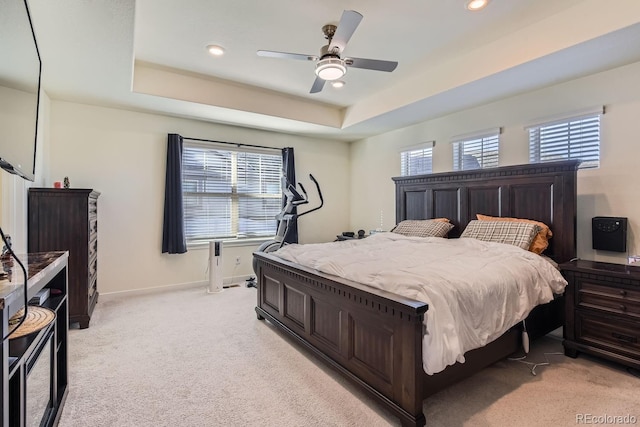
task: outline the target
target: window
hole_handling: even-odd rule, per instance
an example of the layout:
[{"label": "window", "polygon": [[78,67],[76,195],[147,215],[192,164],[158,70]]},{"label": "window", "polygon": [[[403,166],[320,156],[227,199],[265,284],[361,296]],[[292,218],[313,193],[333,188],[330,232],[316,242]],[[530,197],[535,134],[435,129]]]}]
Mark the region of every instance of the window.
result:
[{"label": "window", "polygon": [[282,157],[280,153],[275,154],[259,152],[223,149],[217,147],[184,143],[183,155],[183,188],[185,232],[187,241],[221,239],[243,239],[255,237],[266,237],[276,235],[276,224],[275,216],[281,211],[282,201],[281,185]]},{"label": "window", "polygon": [[432,158],[433,142],[420,145],[401,152],[401,175],[404,176],[426,174],[432,173]]},{"label": "window", "polygon": [[580,168],[592,168],[599,167],[600,125],[600,112],[571,118],[551,121],[533,126],[528,128],[529,134],[530,162],[534,163],[574,159],[583,159]]},{"label": "window", "polygon": [[499,139],[500,129],[479,135],[455,138],[453,144],[453,164],[454,170],[466,170],[497,167],[499,162]]}]

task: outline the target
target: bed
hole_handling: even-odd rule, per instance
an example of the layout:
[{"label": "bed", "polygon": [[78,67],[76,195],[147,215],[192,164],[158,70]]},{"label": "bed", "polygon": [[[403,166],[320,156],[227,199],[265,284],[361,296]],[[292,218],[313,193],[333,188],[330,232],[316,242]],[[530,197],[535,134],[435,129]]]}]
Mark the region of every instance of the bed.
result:
[{"label": "bed", "polygon": [[[521,330],[518,324],[487,345],[465,354],[466,363],[457,363],[434,375],[427,375],[423,369],[422,345],[423,321],[429,306],[424,303],[283,260],[272,254],[255,253],[258,284],[256,312],[259,320],[267,319],[284,333],[290,336],[398,417],[403,426],[424,426],[426,421],[423,412],[423,399],[521,349]],[[559,263],[575,258],[576,190],[577,160],[550,163],[513,166],[482,170],[443,173],[399,178],[393,178],[396,189],[396,222],[409,219],[449,218],[454,226],[448,236],[456,239],[476,214],[534,219],[549,225],[554,234],[544,254]],[[527,329],[531,339],[541,336],[562,325],[564,299],[560,294],[552,302],[536,307],[527,318]]]}]

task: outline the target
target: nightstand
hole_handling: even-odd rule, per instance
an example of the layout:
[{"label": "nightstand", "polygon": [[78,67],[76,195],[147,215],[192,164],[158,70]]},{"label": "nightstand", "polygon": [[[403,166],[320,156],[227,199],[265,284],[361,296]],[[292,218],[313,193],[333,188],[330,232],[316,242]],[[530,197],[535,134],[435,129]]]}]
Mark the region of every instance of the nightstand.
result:
[{"label": "nightstand", "polygon": [[566,355],[575,358],[580,351],[608,359],[640,370],[640,267],[583,260],[578,260],[559,265],[568,283],[565,293],[565,307],[564,346]]}]

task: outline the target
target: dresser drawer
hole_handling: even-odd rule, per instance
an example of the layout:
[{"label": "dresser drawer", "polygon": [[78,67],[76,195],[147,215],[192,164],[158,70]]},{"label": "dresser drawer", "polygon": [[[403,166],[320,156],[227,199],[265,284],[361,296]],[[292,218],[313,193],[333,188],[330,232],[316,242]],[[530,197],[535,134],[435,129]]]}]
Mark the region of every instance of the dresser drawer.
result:
[{"label": "dresser drawer", "polygon": [[578,288],[576,305],[579,307],[601,310],[612,313],[624,314],[631,317],[640,318],[640,291],[624,289],[619,287],[616,288],[586,281],[580,281]]},{"label": "dresser drawer", "polygon": [[640,322],[627,321],[600,316],[590,313],[579,312],[577,315],[577,333],[576,340],[600,347],[607,347],[618,353],[625,353],[634,358],[640,358]]}]

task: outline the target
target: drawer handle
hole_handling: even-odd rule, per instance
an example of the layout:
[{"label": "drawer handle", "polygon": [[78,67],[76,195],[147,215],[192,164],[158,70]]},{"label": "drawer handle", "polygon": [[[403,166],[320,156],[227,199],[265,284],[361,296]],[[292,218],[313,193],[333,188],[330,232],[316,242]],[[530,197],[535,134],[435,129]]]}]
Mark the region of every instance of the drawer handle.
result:
[{"label": "drawer handle", "polygon": [[619,293],[621,296],[625,296],[627,295],[627,291],[625,290],[620,290]]},{"label": "drawer handle", "polygon": [[638,337],[625,335],[614,332],[613,331],[612,336],[618,340],[621,341],[628,343],[637,343],[637,338]]}]

